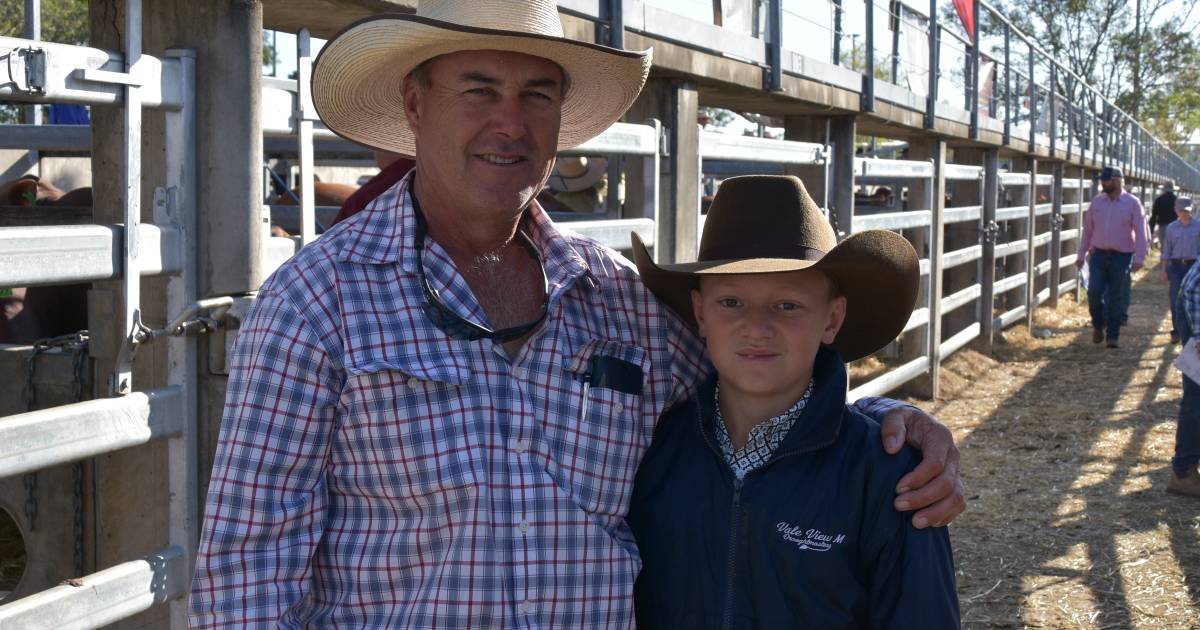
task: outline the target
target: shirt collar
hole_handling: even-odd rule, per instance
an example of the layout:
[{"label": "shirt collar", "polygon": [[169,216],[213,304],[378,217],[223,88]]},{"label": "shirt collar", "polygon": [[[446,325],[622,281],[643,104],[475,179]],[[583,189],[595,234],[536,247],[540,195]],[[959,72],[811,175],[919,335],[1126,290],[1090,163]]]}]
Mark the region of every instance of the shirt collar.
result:
[{"label": "shirt collar", "polygon": [[[349,239],[341,251],[339,260],[363,264],[386,264],[399,262],[404,270],[411,274],[415,273],[417,250],[413,241],[416,230],[416,220],[410,192],[415,168],[393,186],[366,205],[362,212],[367,215],[357,221]],[[574,280],[586,275],[593,287],[599,286],[597,277],[573,243],[534,199],[522,218],[524,228],[544,258],[547,276],[552,294],[571,285]]]}]

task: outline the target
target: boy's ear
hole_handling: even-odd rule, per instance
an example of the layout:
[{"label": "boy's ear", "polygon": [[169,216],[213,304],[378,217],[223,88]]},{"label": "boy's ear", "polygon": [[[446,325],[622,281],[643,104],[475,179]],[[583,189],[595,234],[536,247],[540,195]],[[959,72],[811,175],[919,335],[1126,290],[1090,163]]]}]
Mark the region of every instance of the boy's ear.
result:
[{"label": "boy's ear", "polygon": [[827,323],[822,335],[822,344],[829,345],[833,343],[844,322],[847,310],[847,304],[845,296],[837,296],[831,301]]},{"label": "boy's ear", "polygon": [[694,287],[691,291],[691,295],[693,315],[698,325],[700,337],[704,338],[704,320],[702,312],[702,296],[700,290]]}]

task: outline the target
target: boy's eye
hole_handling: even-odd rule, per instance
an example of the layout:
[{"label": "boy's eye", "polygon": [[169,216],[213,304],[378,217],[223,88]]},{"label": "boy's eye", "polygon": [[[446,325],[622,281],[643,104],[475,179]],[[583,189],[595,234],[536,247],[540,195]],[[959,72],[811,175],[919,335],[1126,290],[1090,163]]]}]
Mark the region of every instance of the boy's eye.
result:
[{"label": "boy's eye", "polygon": [[792,311],[797,310],[801,308],[799,304],[790,302],[783,302],[778,304],[777,305],[777,309],[783,311]]},{"label": "boy's eye", "polygon": [[722,298],[717,301],[718,305],[727,308],[734,308],[739,307],[741,303],[739,299],[735,298]]}]

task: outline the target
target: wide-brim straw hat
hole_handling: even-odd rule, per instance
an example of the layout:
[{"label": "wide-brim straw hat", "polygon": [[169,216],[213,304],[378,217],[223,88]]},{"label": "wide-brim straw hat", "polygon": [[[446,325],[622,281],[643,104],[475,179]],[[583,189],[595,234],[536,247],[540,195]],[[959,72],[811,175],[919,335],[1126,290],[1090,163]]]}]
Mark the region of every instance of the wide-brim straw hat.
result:
[{"label": "wide-brim straw hat", "polygon": [[848,313],[832,345],[847,362],[872,354],[895,339],[904,329],[916,302],[920,281],[919,260],[911,244],[897,233],[884,230],[869,230],[852,234],[839,244],[831,226],[798,177],[754,175],[726,179],[720,186],[706,218],[697,262],[656,265],[636,232],[632,235],[634,260],[645,284],[663,301],[692,325],[696,327],[690,294],[700,276],[779,273],[810,269],[821,270],[835,282],[838,293],[846,297]]},{"label": "wide-brim straw hat", "polygon": [[608,163],[607,159],[600,157],[562,157],[557,159],[554,170],[547,182],[547,186],[553,190],[563,192],[576,192],[592,188],[603,178],[607,171]]},{"label": "wide-brim straw hat", "polygon": [[629,51],[566,39],[555,3],[547,0],[420,0],[416,14],[383,14],[365,18],[345,28],[326,44],[315,62],[312,80],[312,101],[321,119],[333,132],[356,143],[408,155],[415,154],[415,140],[404,113],[402,81],[419,64],[439,55],[472,50],[492,50],[522,53],[550,60],[559,65],[567,76],[568,88],[563,100],[558,149],[573,148],[600,134],[620,118],[637,97],[647,77],[651,63],[651,51]]}]

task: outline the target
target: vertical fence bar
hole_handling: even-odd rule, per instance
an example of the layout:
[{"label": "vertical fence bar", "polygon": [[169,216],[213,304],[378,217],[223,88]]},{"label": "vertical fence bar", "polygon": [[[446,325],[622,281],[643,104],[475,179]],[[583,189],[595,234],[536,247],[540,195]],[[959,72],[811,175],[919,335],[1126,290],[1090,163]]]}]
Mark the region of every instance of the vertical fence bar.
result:
[{"label": "vertical fence bar", "polygon": [[995,289],[994,285],[996,264],[995,248],[996,236],[998,227],[995,220],[998,203],[999,185],[999,148],[989,148],[984,150],[984,163],[983,200],[981,217],[982,229],[981,275],[980,279],[981,289],[980,305],[981,343],[984,352],[990,352],[992,348],[994,329],[994,305]]},{"label": "vertical fence bar", "polygon": [[301,227],[301,247],[309,244],[316,238],[315,225],[316,221],[315,210],[314,179],[313,121],[316,117],[311,111],[311,78],[312,64],[310,31],[303,27],[297,34],[297,88],[295,116],[300,168],[299,179]]},{"label": "vertical fence bar", "polygon": [[[170,222],[181,232],[183,269],[169,280],[167,286],[167,313],[179,313],[197,299],[198,275],[196,240],[197,230],[197,142],[195,112],[195,51],[173,49],[166,52],[166,56],[180,61],[183,103],[179,110],[166,112],[166,178],[165,211],[161,217],[157,202],[155,224]],[[184,565],[190,577],[199,540],[198,523],[200,511],[198,433],[198,385],[197,341],[195,337],[175,336],[168,339],[168,385],[180,385],[183,397],[183,432],[168,441],[169,509],[168,524],[168,542],[184,550]],[[171,630],[187,629],[187,595],[170,601]]]},{"label": "vertical fence bar", "polygon": [[[25,0],[24,7],[24,24],[23,37],[30,40],[41,41],[41,29],[40,0]],[[39,125],[43,123],[41,106],[37,104],[29,104],[24,107],[24,120],[25,124]]]},{"label": "vertical fence bar", "polygon": [[768,24],[767,61],[768,67],[764,78],[765,88],[770,91],[782,91],[782,19],[783,15],[782,0],[768,0],[767,4],[768,10],[767,20]]},{"label": "vertical fence bar", "polygon": [[1028,158],[1029,175],[1027,229],[1026,239],[1027,241],[1025,273],[1026,277],[1025,292],[1025,302],[1026,306],[1025,321],[1027,328],[1032,332],[1033,320],[1033,312],[1036,306],[1036,280],[1037,276],[1036,269],[1037,259],[1035,245],[1035,238],[1037,234],[1036,221],[1037,191],[1037,178],[1038,160],[1032,155]]},{"label": "vertical fence bar", "polygon": [[1039,111],[1037,100],[1038,94],[1037,85],[1035,77],[1035,51],[1033,41],[1027,41],[1029,55],[1028,66],[1029,114],[1029,152],[1031,155],[1036,153],[1036,130]]},{"label": "vertical fence bar", "polygon": [[866,9],[865,14],[865,68],[862,81],[861,102],[860,109],[865,112],[875,112],[874,94],[875,80],[874,72],[875,68],[874,59],[875,34],[874,30],[874,7],[873,0],[864,0]]},{"label": "vertical fence bar", "polygon": [[931,236],[928,248],[929,256],[929,281],[928,285],[929,301],[929,319],[927,329],[930,383],[930,396],[934,401],[939,397],[942,329],[943,257],[945,236],[944,219],[946,142],[939,138],[933,142],[933,178],[929,185],[930,193],[930,226]]},{"label": "vertical fence bar", "polygon": [[[1004,71],[1005,109],[1005,115],[1003,127],[1003,144],[1008,145],[1011,141],[1011,132],[1014,102],[1012,93],[1011,70],[1011,29],[1006,21],[1003,30],[1004,62],[1005,66]],[[931,1],[931,6],[936,7],[936,2]]]},{"label": "vertical fence bar", "polygon": [[938,21],[937,0],[930,0],[930,20],[928,30],[929,61],[928,90],[924,125],[928,130],[936,127],[936,111],[938,96],[938,80],[940,72],[940,59],[939,32],[940,26]]},{"label": "vertical fence bar", "polygon": [[1049,149],[1050,157],[1056,159],[1057,141],[1058,136],[1057,101],[1057,75],[1056,66],[1051,59],[1050,68],[1050,84],[1048,92],[1049,122],[1049,130],[1050,134],[1049,143]]},{"label": "vertical fence bar", "polygon": [[971,79],[970,83],[971,99],[969,106],[970,117],[969,128],[969,138],[974,140],[979,138],[979,115],[980,51],[979,47],[980,15],[980,2],[973,2],[972,7],[974,27],[971,34],[971,50],[970,61]]},{"label": "vertical fence bar", "polygon": [[1066,109],[1067,127],[1067,137],[1066,158],[1069,162],[1072,156],[1072,149],[1077,128],[1072,100],[1073,99],[1074,83],[1073,77],[1068,75],[1067,80],[1066,97],[1064,100],[1064,105]]},{"label": "vertical fence bar", "polygon": [[843,0],[833,0],[834,13],[833,54],[832,64],[836,65],[841,65],[841,41],[843,37]]},{"label": "vertical fence bar", "polygon": [[[113,395],[123,395],[132,392],[132,366],[135,338],[141,321],[140,306],[140,269],[138,228],[141,212],[141,160],[142,128],[141,95],[137,85],[125,85],[124,90],[122,140],[124,144],[122,169],[124,213],[124,237],[121,298],[123,309],[123,329],[125,337],[122,342],[109,388]],[[127,0],[125,22],[125,71],[132,75],[142,55],[142,7],[141,0]]]},{"label": "vertical fence bar", "polygon": [[1048,286],[1050,291],[1049,303],[1052,308],[1057,308],[1059,295],[1059,285],[1061,281],[1061,273],[1060,260],[1062,256],[1062,226],[1064,222],[1063,215],[1063,184],[1064,168],[1063,163],[1056,161],[1053,165],[1053,182],[1051,192],[1051,198],[1053,211],[1051,217],[1052,237],[1050,250],[1051,264]]},{"label": "vertical fence bar", "polygon": [[899,79],[898,77],[899,69],[900,24],[901,20],[902,4],[896,0],[892,0],[889,4],[889,11],[888,22],[892,32],[891,42],[892,46],[891,54],[890,75],[890,81],[894,84],[899,85]]}]

